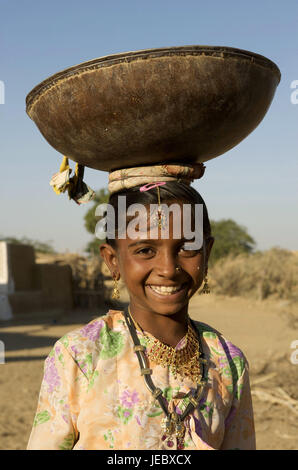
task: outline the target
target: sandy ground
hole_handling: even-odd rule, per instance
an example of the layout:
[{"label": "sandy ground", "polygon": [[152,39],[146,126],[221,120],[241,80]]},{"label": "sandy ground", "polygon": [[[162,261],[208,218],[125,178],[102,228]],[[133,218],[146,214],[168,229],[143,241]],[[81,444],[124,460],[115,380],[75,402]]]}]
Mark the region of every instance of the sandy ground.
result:
[{"label": "sandy ground", "polygon": [[[197,295],[191,300],[190,311],[191,317],[209,324],[219,330],[228,339],[242,349],[250,364],[252,391],[258,449],[298,449],[298,364],[293,364],[293,350],[290,343],[298,339],[298,309],[285,302],[255,302],[237,298],[224,298],[211,295],[201,296]],[[43,372],[43,363],[54,342],[66,333],[105,312],[105,307],[93,313],[75,311],[66,316],[57,313],[22,317],[10,322],[0,322],[0,339],[5,343],[5,363],[0,365],[0,449],[18,450],[26,448],[36,408],[39,390]]]}]

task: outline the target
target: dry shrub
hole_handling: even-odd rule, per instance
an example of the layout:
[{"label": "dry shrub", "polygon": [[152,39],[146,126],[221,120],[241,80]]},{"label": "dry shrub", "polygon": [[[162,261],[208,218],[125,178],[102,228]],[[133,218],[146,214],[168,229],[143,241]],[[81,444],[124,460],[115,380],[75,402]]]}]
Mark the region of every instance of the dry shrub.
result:
[{"label": "dry shrub", "polygon": [[297,253],[282,249],[277,247],[266,251],[249,254],[243,254],[235,256],[230,255],[221,259],[210,269],[210,285],[214,293],[222,295],[233,296],[242,296],[262,300],[267,298],[286,299],[293,301],[298,301],[298,258]]}]

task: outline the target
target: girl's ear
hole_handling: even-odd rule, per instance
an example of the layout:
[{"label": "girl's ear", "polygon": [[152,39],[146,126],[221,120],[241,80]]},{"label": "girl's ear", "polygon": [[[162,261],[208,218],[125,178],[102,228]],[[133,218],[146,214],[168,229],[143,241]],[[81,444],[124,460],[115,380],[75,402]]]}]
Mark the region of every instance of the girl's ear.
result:
[{"label": "girl's ear", "polygon": [[117,280],[119,280],[120,276],[120,272],[118,262],[117,254],[115,249],[110,245],[106,243],[100,245],[100,254],[111,273],[112,277],[116,279]]}]

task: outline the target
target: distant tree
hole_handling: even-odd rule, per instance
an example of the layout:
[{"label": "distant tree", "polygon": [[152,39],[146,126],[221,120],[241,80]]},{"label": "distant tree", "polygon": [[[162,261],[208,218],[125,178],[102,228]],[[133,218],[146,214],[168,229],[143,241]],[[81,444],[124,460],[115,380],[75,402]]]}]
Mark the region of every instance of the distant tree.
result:
[{"label": "distant tree", "polygon": [[97,238],[94,238],[89,242],[85,248],[85,252],[92,256],[99,256],[99,249],[100,245],[105,241]]},{"label": "distant tree", "polygon": [[[101,188],[96,194],[95,198],[94,198],[92,207],[87,211],[84,217],[85,223],[85,227],[90,234],[95,235],[95,231],[96,225],[100,218],[95,216],[95,212],[96,208],[99,204],[107,203],[109,199],[109,191],[105,188]],[[85,251],[91,255],[99,255],[99,245],[105,241],[100,239],[95,237],[87,244]]]},{"label": "distant tree", "polygon": [[212,235],[215,239],[210,257],[210,264],[214,264],[219,259],[231,254],[237,255],[241,253],[249,253],[253,252],[256,243],[252,237],[248,233],[245,227],[237,224],[233,219],[223,219],[218,221],[211,221],[211,227]]},{"label": "distant tree", "polygon": [[0,237],[0,241],[5,241],[9,243],[29,245],[33,247],[37,252],[49,254],[55,254],[56,252],[52,246],[52,241],[42,242],[25,237],[20,238],[12,237]]}]

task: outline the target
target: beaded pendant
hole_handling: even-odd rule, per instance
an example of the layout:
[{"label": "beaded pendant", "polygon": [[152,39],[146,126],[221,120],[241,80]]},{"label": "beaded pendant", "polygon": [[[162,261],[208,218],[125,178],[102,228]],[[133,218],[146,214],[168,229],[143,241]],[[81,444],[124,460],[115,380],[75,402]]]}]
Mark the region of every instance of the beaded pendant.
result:
[{"label": "beaded pendant", "polygon": [[172,436],[175,436],[179,441],[183,441],[185,433],[185,426],[183,422],[177,413],[173,412],[163,419],[161,423],[161,427],[166,437],[170,441]]}]

